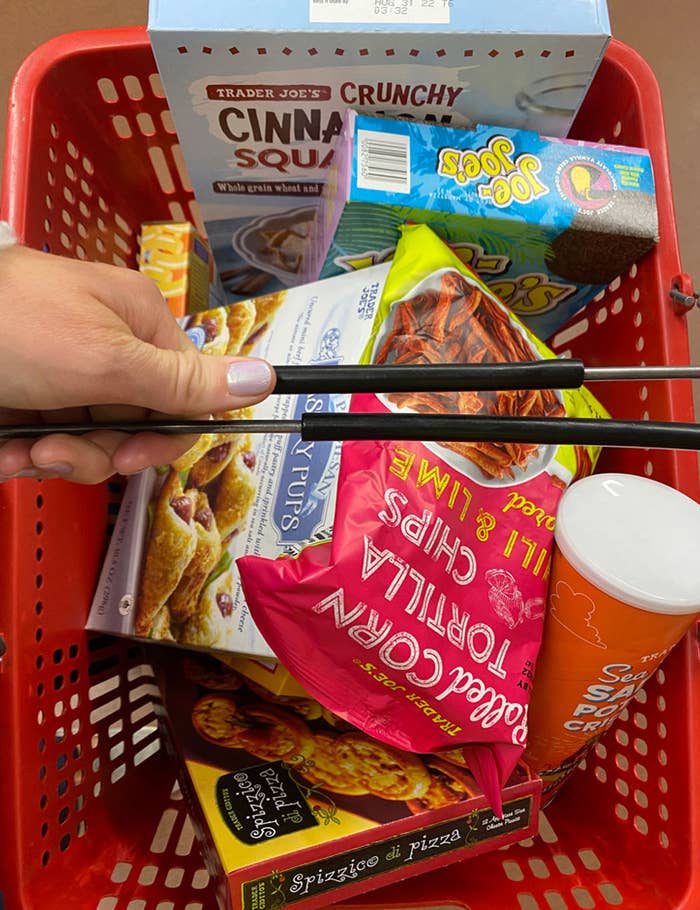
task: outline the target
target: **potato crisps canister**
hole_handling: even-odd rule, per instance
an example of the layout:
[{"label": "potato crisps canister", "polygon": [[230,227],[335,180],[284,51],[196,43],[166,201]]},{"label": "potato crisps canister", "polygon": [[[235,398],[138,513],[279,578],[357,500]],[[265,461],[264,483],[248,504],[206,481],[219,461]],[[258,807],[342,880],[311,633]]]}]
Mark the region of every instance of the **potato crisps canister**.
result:
[{"label": "potato crisps canister", "polygon": [[544,799],[550,801],[596,740],[611,727],[630,700],[642,687],[696,619],[700,609],[700,505],[674,489],[647,478],[620,474],[599,474],[579,480],[562,497],[558,511],[545,632],[538,660],[529,712],[529,737],[524,759],[544,777]]}]

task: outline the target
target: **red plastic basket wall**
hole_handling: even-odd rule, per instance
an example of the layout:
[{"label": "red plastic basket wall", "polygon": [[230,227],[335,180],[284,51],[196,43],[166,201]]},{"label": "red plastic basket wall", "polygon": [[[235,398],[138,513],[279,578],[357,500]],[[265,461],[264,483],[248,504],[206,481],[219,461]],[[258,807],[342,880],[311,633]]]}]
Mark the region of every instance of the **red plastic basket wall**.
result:
[{"label": "red plastic basket wall", "polygon": [[[67,906],[95,910],[211,910],[214,896],[193,840],[193,831],[173,784],[175,773],[160,748],[152,703],[156,691],[141,648],[106,638],[86,637],[83,627],[110,522],[116,510],[118,488],[20,481],[0,486],[0,633],[8,647],[0,666],[0,906],[10,910],[58,910]],[[542,820],[540,838],[410,883],[407,893],[418,902],[466,904],[471,910],[630,907],[641,910],[700,907],[700,734],[700,677],[697,649],[689,636]],[[30,56],[15,79],[10,104],[1,212],[28,245],[70,255],[134,266],[139,223],[159,218],[198,218],[176,136],[144,30],[68,35],[46,44]],[[584,357],[588,364],[687,363],[687,328],[668,300],[671,281],[680,272],[660,96],[651,70],[632,50],[613,42],[575,126],[575,137],[649,147],[653,152],[660,204],[661,242],[657,250],[611,286],[585,317],[561,332],[555,347]],[[622,383],[596,390],[619,417],[693,420],[690,385]],[[697,462],[693,454],[610,450],[600,466],[652,476],[698,498]],[[374,904],[407,903],[406,893],[386,891],[367,898]],[[46,288],[48,319],[52,288]]]}]

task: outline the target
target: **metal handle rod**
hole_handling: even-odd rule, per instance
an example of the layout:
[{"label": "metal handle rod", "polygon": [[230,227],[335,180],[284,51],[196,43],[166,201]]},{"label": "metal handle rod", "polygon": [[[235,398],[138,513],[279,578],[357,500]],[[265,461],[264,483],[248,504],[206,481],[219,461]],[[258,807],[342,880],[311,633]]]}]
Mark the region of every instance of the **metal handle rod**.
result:
[{"label": "metal handle rod", "polygon": [[357,365],[282,365],[274,367],[277,379],[274,394],[353,393],[369,392],[376,393],[397,392],[482,391],[579,388],[584,383],[584,363],[577,359],[555,360],[509,363],[467,364],[461,363],[394,365],[377,364]]},{"label": "metal handle rod", "polygon": [[328,413],[307,413],[299,420],[177,421],[145,423],[118,422],[98,425],[72,424],[51,428],[37,425],[0,427],[0,439],[33,438],[45,435],[53,429],[72,435],[81,435],[99,428],[128,433],[148,431],[167,434],[236,433],[300,433],[302,438],[313,441],[372,440],[461,441],[523,442],[537,444],[563,444],[700,450],[700,425],[685,423],[558,418],[481,417],[477,416],[363,413],[338,414]]},{"label": "metal handle rod", "polygon": [[274,394],[350,393],[369,392],[379,393],[396,392],[480,391],[558,389],[575,389],[589,381],[647,381],[677,379],[700,379],[700,366],[682,365],[586,367],[580,359],[551,359],[519,363],[376,365],[281,365],[275,367],[277,378]]}]

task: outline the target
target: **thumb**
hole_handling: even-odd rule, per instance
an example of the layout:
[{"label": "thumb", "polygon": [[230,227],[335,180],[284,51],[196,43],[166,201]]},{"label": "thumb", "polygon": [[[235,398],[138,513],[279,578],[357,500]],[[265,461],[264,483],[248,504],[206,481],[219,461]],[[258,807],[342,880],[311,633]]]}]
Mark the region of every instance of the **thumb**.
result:
[{"label": "thumb", "polygon": [[252,405],[266,398],[274,388],[276,378],[272,365],[258,358],[241,358],[205,355],[193,349],[181,351],[164,349],[135,340],[134,358],[125,358],[125,362],[130,362],[130,369],[121,382],[116,403],[134,405],[167,414],[190,416],[219,413]]}]

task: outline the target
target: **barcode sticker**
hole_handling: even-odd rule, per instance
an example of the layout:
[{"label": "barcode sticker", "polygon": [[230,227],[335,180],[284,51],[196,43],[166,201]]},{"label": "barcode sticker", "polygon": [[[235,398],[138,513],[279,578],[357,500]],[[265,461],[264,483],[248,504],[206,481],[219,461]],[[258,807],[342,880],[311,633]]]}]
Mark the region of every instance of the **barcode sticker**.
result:
[{"label": "barcode sticker", "polygon": [[359,129],[357,133],[357,188],[406,194],[410,193],[410,136],[401,134]]},{"label": "barcode sticker", "polygon": [[453,0],[309,0],[309,22],[327,23],[372,24],[384,22],[390,24],[398,23],[415,24],[450,24],[450,10]]}]

